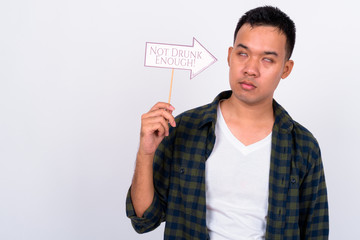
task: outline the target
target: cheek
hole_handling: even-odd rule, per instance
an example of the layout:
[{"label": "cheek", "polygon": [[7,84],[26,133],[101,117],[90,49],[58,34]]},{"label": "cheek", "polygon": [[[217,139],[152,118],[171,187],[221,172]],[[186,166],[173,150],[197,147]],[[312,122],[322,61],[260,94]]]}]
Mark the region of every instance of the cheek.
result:
[{"label": "cheek", "polygon": [[229,71],[229,79],[228,81],[231,88],[235,87],[236,86],[236,82],[237,82],[239,78],[236,73],[236,72],[231,69]]},{"label": "cheek", "polygon": [[231,79],[234,75],[235,73],[234,69],[233,64],[230,63],[229,66],[229,73],[230,81]]},{"label": "cheek", "polygon": [[281,75],[277,74],[276,74],[273,79],[273,81],[271,81],[272,90],[275,90],[277,87],[280,81],[281,77]]},{"label": "cheek", "polygon": [[263,75],[264,82],[263,82],[265,87],[266,84],[266,89],[268,89],[272,91],[275,90],[278,85],[280,81],[282,73],[281,75],[279,72],[280,71],[270,71],[268,72],[263,72],[262,77]]},{"label": "cheek", "polygon": [[230,62],[229,66],[229,70],[231,74],[236,75],[240,75],[241,73],[242,65],[240,63],[232,61],[233,62]]},{"label": "cheek", "polygon": [[269,71],[268,76],[272,78],[272,79],[276,79],[276,81],[281,79],[283,72],[283,68],[281,67],[277,67],[270,70],[272,71]]},{"label": "cheek", "polygon": [[241,76],[240,77],[240,72],[237,68],[231,67],[230,66],[229,73],[229,79],[230,83],[232,82],[236,82]]}]

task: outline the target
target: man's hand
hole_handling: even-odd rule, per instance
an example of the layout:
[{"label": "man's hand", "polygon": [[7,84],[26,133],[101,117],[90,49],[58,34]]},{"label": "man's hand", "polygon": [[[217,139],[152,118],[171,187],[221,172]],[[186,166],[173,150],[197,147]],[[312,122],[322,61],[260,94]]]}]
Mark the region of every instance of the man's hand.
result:
[{"label": "man's hand", "polygon": [[168,122],[172,127],[176,127],[175,119],[172,115],[172,113],[175,108],[171,105],[163,102],[159,102],[152,107],[149,112],[142,115],[141,122],[140,145],[138,154],[145,155],[154,155],[155,152],[159,144],[160,144],[164,137],[169,135],[169,127]]}]

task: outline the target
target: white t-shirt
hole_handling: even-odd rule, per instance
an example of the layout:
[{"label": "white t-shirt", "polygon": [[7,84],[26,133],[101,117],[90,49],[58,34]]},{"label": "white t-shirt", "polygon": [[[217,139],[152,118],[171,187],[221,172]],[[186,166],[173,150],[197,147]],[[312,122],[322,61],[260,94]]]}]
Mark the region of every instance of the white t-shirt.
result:
[{"label": "white t-shirt", "polygon": [[244,239],[264,239],[266,228],[266,220],[268,205],[268,193],[271,147],[271,133],[263,139],[253,144],[246,146],[241,143],[230,131],[221,113],[220,107],[218,107],[218,117],[215,129],[216,139],[215,145],[211,154],[206,162],[206,185],[207,225],[211,240],[227,240],[234,239],[239,240]]}]

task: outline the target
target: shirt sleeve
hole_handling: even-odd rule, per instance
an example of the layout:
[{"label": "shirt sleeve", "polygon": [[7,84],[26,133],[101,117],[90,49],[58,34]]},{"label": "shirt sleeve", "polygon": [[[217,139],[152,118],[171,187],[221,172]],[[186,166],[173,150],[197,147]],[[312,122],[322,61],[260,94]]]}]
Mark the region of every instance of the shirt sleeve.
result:
[{"label": "shirt sleeve", "polygon": [[131,186],[128,192],[126,202],[126,211],[127,215],[131,220],[132,225],[136,232],[141,233],[145,233],[153,230],[159,226],[161,222],[165,221],[167,204],[168,192],[170,177],[170,165],[172,161],[172,156],[173,152],[171,142],[173,142],[175,131],[171,127],[169,136],[164,138],[156,151],[153,164],[154,197],[152,203],[141,218],[136,215],[132,202],[130,192]]},{"label": "shirt sleeve", "polygon": [[327,191],[323,165],[320,150],[317,145],[314,151],[310,152],[309,161],[309,170],[301,186],[300,199],[300,219],[301,239],[306,240],[323,240],[328,239],[329,231],[328,201],[327,196]]},{"label": "shirt sleeve", "polygon": [[135,210],[132,203],[131,196],[130,191],[131,193],[131,186],[127,194],[126,203],[126,211],[127,215],[131,220],[132,225],[136,232],[141,233],[145,233],[153,230],[160,225],[161,221],[162,223],[163,213],[162,208],[159,201],[158,197],[156,193],[154,193],[154,197],[152,203],[149,207],[144,213],[143,217],[138,217],[135,212]]}]

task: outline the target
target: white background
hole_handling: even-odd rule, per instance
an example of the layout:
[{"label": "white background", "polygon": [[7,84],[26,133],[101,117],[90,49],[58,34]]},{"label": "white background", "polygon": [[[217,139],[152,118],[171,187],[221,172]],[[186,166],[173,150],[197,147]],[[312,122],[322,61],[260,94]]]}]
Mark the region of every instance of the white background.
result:
[{"label": "white background", "polygon": [[37,0],[1,0],[0,5],[0,240],[68,240],[163,239],[163,225],[151,233],[140,235],[134,232],[125,213],[125,196],[131,181],[139,136],[140,115],[145,112],[157,101],[167,101],[172,70],[144,67],[145,41],[190,45],[195,36],[219,61],[190,81],[189,71],[175,70],[172,103],[176,108],[175,115],[187,109],[210,102],[220,91],[228,89],[227,49],[232,43],[234,29],[238,19],[246,10],[265,4],[271,4],[279,7],[295,21],[297,28],[297,40],[293,57],[295,67],[290,77],[281,82],[275,97],[295,119],[307,127],[317,138],[321,146],[329,194],[331,239],[355,239],[358,235],[360,190],[359,177],[359,135],[359,68],[359,27],[360,17],[356,1],[239,1],[173,1],[65,0],[59,1]]}]

